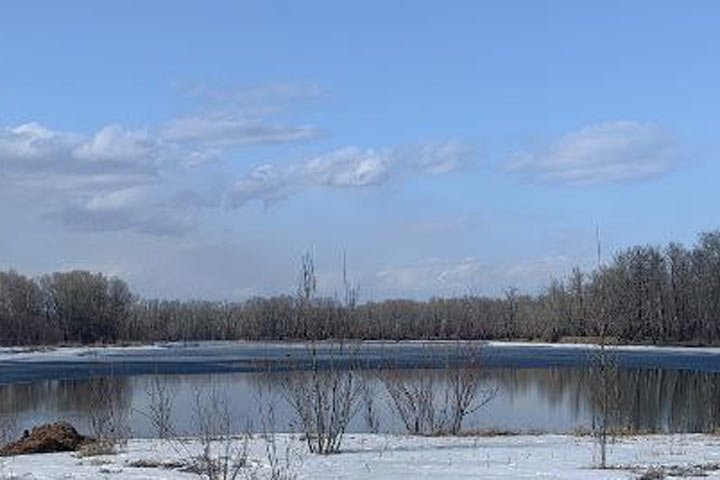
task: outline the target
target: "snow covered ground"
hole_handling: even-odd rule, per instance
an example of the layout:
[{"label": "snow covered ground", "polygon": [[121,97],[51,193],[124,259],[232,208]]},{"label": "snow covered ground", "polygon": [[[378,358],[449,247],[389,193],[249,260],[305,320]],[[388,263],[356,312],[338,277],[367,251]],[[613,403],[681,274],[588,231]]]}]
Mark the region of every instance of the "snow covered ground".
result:
[{"label": "snow covered ground", "polygon": [[[346,436],[343,453],[327,456],[309,455],[299,441],[284,435],[278,436],[280,443],[291,442],[290,471],[297,473],[297,479],[434,479],[566,479],[635,479],[650,466],[716,466],[720,460],[720,437],[696,434],[626,437],[618,439],[609,452],[609,463],[615,468],[608,470],[594,469],[596,451],[591,438],[565,435],[533,435],[450,438],[421,438],[417,437],[363,434]],[[22,456],[0,459],[0,478],[27,479],[187,479],[198,477],[171,468],[151,467],[146,465],[168,463],[182,456],[179,448],[154,440],[131,440],[122,452],[115,454],[82,458],[70,453]],[[242,475],[238,478],[267,478],[265,443],[256,437],[250,444],[250,462],[242,474],[257,473],[257,477]],[[695,474],[685,472],[684,478],[720,478],[720,471],[708,470],[702,475],[696,469]],[[285,449],[282,445],[279,449],[282,457]],[[139,460],[146,467],[137,467]]]}]

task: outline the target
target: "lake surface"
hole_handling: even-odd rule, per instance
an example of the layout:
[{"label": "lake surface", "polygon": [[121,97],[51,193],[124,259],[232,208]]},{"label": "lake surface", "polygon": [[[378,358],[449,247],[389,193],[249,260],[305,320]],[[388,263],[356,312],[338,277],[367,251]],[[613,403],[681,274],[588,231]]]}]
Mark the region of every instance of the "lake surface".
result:
[{"label": "lake surface", "polygon": [[[451,368],[466,361],[465,353],[452,343],[375,343],[354,346],[318,345],[312,348],[301,344],[215,343],[128,349],[94,349],[31,355],[5,355],[0,358],[0,415],[14,419],[14,428],[20,430],[42,422],[67,419],[83,429],[100,408],[113,408],[136,437],[156,434],[146,418],[151,409],[151,392],[159,385],[171,394],[172,402],[172,421],[178,433],[197,433],[194,409],[195,399],[210,392],[221,393],[234,417],[236,430],[259,429],[260,412],[274,406],[276,430],[295,430],[295,417],[288,401],[287,382],[300,377],[309,367],[341,369],[350,367],[362,385],[358,410],[350,425],[350,431],[402,432],[404,426],[392,408],[382,372],[392,370],[400,381],[410,384],[429,380],[441,404]],[[484,370],[479,393],[495,392],[490,402],[467,417],[465,429],[535,430],[564,432],[590,428],[593,410],[588,379],[588,349],[576,346],[492,345],[482,346],[481,362]],[[632,348],[618,352],[622,423],[638,430],[688,432],[716,430],[720,421],[720,354],[711,349],[670,349]],[[97,401],[99,391],[105,392],[103,401]]]}]

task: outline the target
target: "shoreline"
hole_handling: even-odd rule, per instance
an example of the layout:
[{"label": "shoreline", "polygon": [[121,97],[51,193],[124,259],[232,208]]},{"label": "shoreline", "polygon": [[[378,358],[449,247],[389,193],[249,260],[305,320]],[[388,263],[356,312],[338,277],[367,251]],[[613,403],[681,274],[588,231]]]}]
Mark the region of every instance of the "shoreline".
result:
[{"label": "shoreline", "polygon": [[[314,343],[318,345],[400,346],[405,345],[425,345],[429,346],[467,344],[475,344],[496,347],[562,348],[588,350],[598,347],[599,344],[591,342],[550,342],[521,340],[456,340],[440,339],[424,340],[420,339],[396,340],[331,340],[311,341],[302,340],[215,340],[156,342],[141,342],[129,344],[89,344],[8,346],[0,348],[0,360],[21,360],[28,357],[61,354],[65,356],[87,357],[95,353],[103,353],[141,351],[158,351],[181,348],[188,349],[212,346],[266,346],[292,348],[302,347]],[[720,355],[720,346],[685,345],[669,344],[664,345],[646,344],[613,344],[607,346],[620,351],[646,351],[699,352]]]}]

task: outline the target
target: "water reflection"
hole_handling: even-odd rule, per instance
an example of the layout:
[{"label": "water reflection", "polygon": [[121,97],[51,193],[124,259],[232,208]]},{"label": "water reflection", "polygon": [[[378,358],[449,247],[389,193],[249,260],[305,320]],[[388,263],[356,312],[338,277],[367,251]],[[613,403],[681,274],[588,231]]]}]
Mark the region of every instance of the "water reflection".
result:
[{"label": "water reflection", "polygon": [[[103,402],[94,402],[100,381],[115,400],[106,404],[125,411],[133,435],[146,436],[155,434],[145,414],[150,410],[149,387],[153,379],[161,379],[173,399],[172,420],[179,432],[193,433],[191,405],[196,392],[218,388],[228,396],[239,430],[256,421],[261,405],[275,404],[276,425],[279,430],[291,430],[295,428],[293,412],[287,404],[283,389],[284,375],[296,375],[292,373],[234,373],[217,374],[147,376],[76,380],[57,380],[26,384],[0,385],[0,418],[9,416],[20,430],[41,422],[65,419],[75,423],[82,429],[87,427],[93,409],[102,408]],[[574,368],[550,368],[528,369],[490,368],[480,388],[500,387],[498,395],[490,404],[474,413],[465,422],[465,429],[491,428],[521,430],[570,431],[590,427],[593,407],[590,397],[587,370]],[[657,369],[624,369],[620,371],[621,425],[640,431],[703,432],[716,431],[720,425],[720,374]],[[403,426],[391,410],[386,388],[375,371],[364,371],[364,389],[360,408],[348,430],[357,432],[378,431],[402,431]],[[407,370],[399,373],[408,376],[433,376],[441,386],[444,370]]]}]

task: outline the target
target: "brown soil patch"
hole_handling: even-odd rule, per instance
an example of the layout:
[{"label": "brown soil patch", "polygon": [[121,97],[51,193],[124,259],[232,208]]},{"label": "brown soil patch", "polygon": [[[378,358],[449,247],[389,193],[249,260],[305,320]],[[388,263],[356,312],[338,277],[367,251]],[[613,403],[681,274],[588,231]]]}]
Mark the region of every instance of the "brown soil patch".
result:
[{"label": "brown soil patch", "polygon": [[16,442],[10,443],[0,449],[0,455],[5,456],[40,453],[49,453],[58,452],[75,451],[89,439],[78,433],[76,429],[70,424],[66,422],[58,422],[51,424],[47,424],[35,427],[29,432],[25,431],[22,438]]}]

